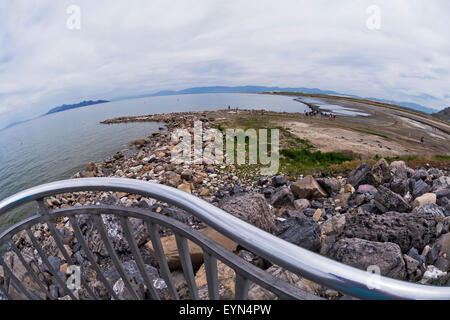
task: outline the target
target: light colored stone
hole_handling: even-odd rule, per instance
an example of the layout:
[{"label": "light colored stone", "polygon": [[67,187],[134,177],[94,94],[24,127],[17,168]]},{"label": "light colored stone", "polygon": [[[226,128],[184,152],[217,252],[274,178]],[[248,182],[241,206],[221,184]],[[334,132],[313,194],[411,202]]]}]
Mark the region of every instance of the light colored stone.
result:
[{"label": "light colored stone", "polygon": [[124,198],[122,197],[127,197],[128,195],[128,193],[121,192],[117,192],[116,195],[119,199]]},{"label": "light colored stone", "polygon": [[340,215],[342,216],[334,216],[331,218],[325,221],[321,226],[321,231],[322,235],[336,234],[340,233],[343,229],[345,225],[346,221],[346,219],[345,215]]},{"label": "light colored stone", "polygon": [[321,209],[317,209],[313,215],[313,219],[316,219],[314,220],[319,221],[321,219],[323,212]]},{"label": "light colored stone", "polygon": [[69,275],[68,268],[69,267],[68,263],[65,263],[60,266],[60,271],[67,275]]},{"label": "light colored stone", "polygon": [[296,198],[305,199],[311,199],[322,198],[327,197],[327,194],[314,178],[310,175],[302,179],[297,180],[296,182],[292,183],[290,187]]},{"label": "light colored stone", "polygon": [[200,191],[199,195],[201,196],[205,196],[209,195],[210,192],[209,189],[205,188],[202,188]]},{"label": "light colored stone", "polygon": [[[235,295],[235,271],[217,259],[217,265],[219,288],[219,295],[222,300],[230,300],[234,299]],[[204,300],[209,299],[208,292],[208,287],[205,267],[204,263],[197,272],[195,277],[195,281],[197,286],[200,299]]]},{"label": "light colored stone", "polygon": [[177,187],[178,189],[188,193],[191,193],[191,188],[190,184],[184,183],[181,184]]},{"label": "light colored stone", "polygon": [[354,187],[350,184],[346,184],[344,188],[344,192],[347,193],[354,193],[356,191]]},{"label": "light colored stone", "polygon": [[310,207],[310,201],[306,199],[298,199],[294,201],[294,205],[297,210],[301,211],[305,209]]},{"label": "light colored stone", "polygon": [[431,203],[436,204],[436,195],[433,193],[427,193],[415,199],[413,203],[413,207],[417,207],[419,208],[423,206],[428,203]]},{"label": "light colored stone", "polygon": [[[176,240],[174,235],[169,236],[161,238],[161,241],[170,270],[176,270],[181,268],[180,258],[179,255],[178,248],[176,244]],[[237,249],[237,243],[236,243],[215,230],[209,227],[205,228],[198,231],[203,234],[225,248],[233,252]],[[192,242],[188,240],[188,244],[191,258],[193,265],[196,267],[200,266],[203,262],[203,250],[199,246]],[[154,255],[154,251],[152,243],[148,242],[146,245],[150,252]]]}]

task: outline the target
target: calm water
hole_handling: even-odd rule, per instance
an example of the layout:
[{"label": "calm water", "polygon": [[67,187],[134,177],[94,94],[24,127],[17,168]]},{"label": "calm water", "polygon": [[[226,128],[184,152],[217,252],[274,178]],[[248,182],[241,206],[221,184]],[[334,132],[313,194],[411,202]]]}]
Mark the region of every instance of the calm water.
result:
[{"label": "calm water", "polygon": [[[307,106],[288,97],[252,94],[193,94],[185,95],[145,98],[120,101],[84,107],[54,114],[40,118],[0,131],[0,200],[27,188],[41,184],[67,178],[84,168],[89,161],[97,162],[111,156],[116,152],[122,149],[127,148],[131,140],[147,136],[158,129],[161,125],[153,123],[132,123],[108,125],[102,125],[98,122],[114,117],[185,111],[194,111],[223,109],[229,106],[233,108],[268,109],[275,111],[304,112]],[[16,222],[34,210],[30,207],[17,211],[12,212],[5,216],[0,218],[0,231],[6,226]]]}]

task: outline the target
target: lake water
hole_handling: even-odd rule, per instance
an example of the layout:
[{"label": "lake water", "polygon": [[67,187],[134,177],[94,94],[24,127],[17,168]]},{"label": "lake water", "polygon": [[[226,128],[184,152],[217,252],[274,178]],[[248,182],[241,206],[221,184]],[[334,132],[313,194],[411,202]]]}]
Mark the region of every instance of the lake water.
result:
[{"label": "lake water", "polygon": [[[145,137],[158,130],[161,124],[151,123],[131,123],[108,125],[103,125],[98,122],[115,117],[186,111],[195,111],[224,109],[229,106],[250,109],[266,109],[275,111],[298,112],[303,113],[308,107],[290,97],[258,94],[220,93],[222,94],[197,94],[155,97],[118,101],[75,109],[49,115],[0,131],[0,200],[22,190],[41,184],[68,178],[85,167],[89,161],[98,162],[129,146],[130,141],[137,138]],[[33,207],[29,206],[25,209],[13,211],[0,218],[0,231],[6,226],[16,222],[31,213]]]}]

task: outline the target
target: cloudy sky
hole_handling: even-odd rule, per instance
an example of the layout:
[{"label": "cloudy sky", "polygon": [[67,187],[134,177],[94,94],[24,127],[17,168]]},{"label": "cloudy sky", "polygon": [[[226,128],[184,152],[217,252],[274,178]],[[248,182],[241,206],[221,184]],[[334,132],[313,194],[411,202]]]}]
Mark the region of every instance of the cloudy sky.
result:
[{"label": "cloudy sky", "polygon": [[[87,99],[112,99],[116,97],[155,92],[164,89],[182,89],[195,86],[222,85],[261,85],[318,88],[363,96],[415,102],[437,109],[450,105],[450,46],[448,33],[450,29],[450,1],[446,0],[338,0],[278,1],[255,0],[63,0],[0,0],[0,127],[10,122],[41,114],[52,107],[65,103],[74,103]],[[70,4],[80,7],[80,29],[69,29],[66,22],[72,16],[66,12]],[[373,11],[366,11],[373,4],[380,9],[380,29],[367,28],[367,20],[373,21]]]}]

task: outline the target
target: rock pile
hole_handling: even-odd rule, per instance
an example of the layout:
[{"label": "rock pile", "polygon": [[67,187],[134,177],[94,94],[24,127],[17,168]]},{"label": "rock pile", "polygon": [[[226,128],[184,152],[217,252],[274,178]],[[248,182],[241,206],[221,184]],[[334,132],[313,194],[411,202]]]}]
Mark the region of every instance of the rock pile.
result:
[{"label": "rock pile", "polygon": [[[190,162],[175,166],[170,160],[171,151],[175,145],[167,132],[160,132],[134,142],[137,151],[123,150],[101,163],[89,163],[84,171],[76,174],[73,178],[92,177],[123,177],[161,183],[195,195],[241,219],[296,245],[365,271],[372,266],[377,266],[383,275],[398,279],[435,285],[450,285],[450,179],[448,172],[433,168],[409,168],[401,160],[389,164],[383,159],[373,166],[362,164],[347,176],[325,177],[301,176],[293,182],[283,176],[238,178],[233,165],[209,165]],[[102,204],[135,207],[167,216],[198,230],[245,260],[310,293],[331,299],[338,299],[341,294],[295,275],[263,259],[212,230],[190,214],[161,202],[137,195],[115,192],[78,192],[49,198],[44,202],[49,209]],[[60,251],[46,224],[38,224],[32,227],[32,233],[48,257],[50,268],[42,260],[25,232],[17,234],[13,240],[27,263],[39,276],[51,298],[66,299],[72,298],[58,281],[58,277],[65,282],[70,275],[68,270],[69,262]],[[95,259],[119,299],[132,299],[112,261],[90,216],[78,215],[76,221]],[[99,280],[99,276],[75,236],[75,229],[67,217],[53,222],[71,259],[76,263],[95,294],[104,299],[112,299],[112,295]],[[141,298],[150,298],[150,293],[132,257],[118,217],[102,214],[102,220],[114,248],[120,257],[126,273]],[[147,226],[138,218],[130,221],[138,247],[146,265],[147,275],[163,299],[169,299],[168,289],[156,259]],[[159,227],[159,232],[175,285],[181,298],[189,298],[186,282],[181,272],[175,237],[169,229]],[[202,120],[206,129],[214,126],[214,119],[203,113],[181,113],[155,116],[155,120],[165,122],[168,128],[192,128],[193,121]],[[4,255],[5,263],[25,286],[39,297],[46,298],[37,282],[30,276],[17,255],[11,251]],[[189,247],[201,296],[206,298],[205,271],[201,249],[191,243]],[[219,263],[220,294],[224,298],[233,298],[234,271]],[[0,267],[0,284],[5,284],[11,297],[21,298],[4,270]],[[275,298],[260,286],[251,286],[250,298]],[[78,298],[89,299],[89,293],[84,287],[72,293]]]}]

